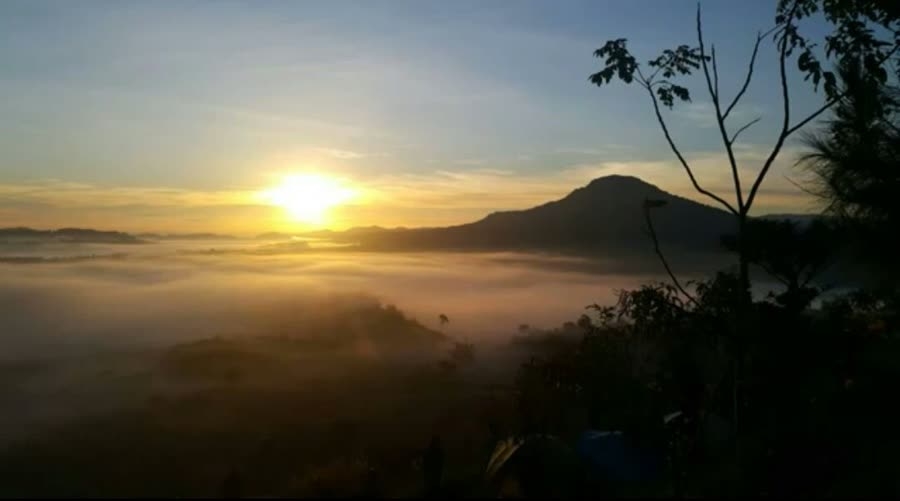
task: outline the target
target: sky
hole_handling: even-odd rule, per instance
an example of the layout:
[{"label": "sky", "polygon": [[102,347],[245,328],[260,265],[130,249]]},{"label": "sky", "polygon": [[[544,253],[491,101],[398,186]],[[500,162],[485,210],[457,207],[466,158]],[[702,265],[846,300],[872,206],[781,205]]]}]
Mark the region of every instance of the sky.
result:
[{"label": "sky", "polygon": [[[435,226],[473,221],[495,210],[524,208],[560,197],[594,178],[610,174],[633,174],[662,188],[700,201],[664,141],[647,99],[638,87],[619,84],[597,89],[587,78],[601,66],[591,53],[608,39],[624,37],[639,59],[649,59],[664,48],[696,42],[694,0],[351,1],[78,1],[4,0],[0,10],[0,226],[76,226],[133,231],[212,231],[242,234],[323,226]],[[740,84],[757,31],[771,27],[775,1],[707,0],[702,4],[707,43],[715,43],[724,97],[733,96]],[[774,46],[763,44],[753,85],[731,119],[733,129],[758,116],[762,121],[740,137],[738,152],[744,184],[749,184],[768,153],[781,119]],[[727,196],[732,183],[701,80],[691,78],[694,101],[665,114],[674,135],[705,187]],[[299,221],[261,196],[289,175],[307,172],[341,181],[358,195],[329,211],[326,221]],[[791,141],[761,191],[755,213],[815,211],[817,204],[792,184],[804,176],[794,165],[801,147]],[[822,102],[798,74],[791,72],[796,115]],[[825,28],[814,23],[806,29],[813,34]]]}]

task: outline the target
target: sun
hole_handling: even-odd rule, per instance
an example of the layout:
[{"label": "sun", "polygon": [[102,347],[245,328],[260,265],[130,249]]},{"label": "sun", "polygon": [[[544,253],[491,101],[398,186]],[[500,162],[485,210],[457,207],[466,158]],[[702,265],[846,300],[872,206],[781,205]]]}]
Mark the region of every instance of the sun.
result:
[{"label": "sun", "polygon": [[262,197],[267,203],[283,208],[297,221],[318,225],[324,223],[329,209],[344,203],[356,197],[356,191],[338,179],[318,174],[295,174],[284,177],[280,184],[261,193]]}]

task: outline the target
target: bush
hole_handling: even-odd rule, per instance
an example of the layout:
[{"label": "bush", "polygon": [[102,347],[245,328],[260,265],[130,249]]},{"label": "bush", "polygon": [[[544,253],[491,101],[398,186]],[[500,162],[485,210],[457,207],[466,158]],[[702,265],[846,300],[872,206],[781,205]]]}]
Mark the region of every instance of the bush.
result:
[{"label": "bush", "polygon": [[[670,459],[667,493],[714,494],[741,492],[749,494],[820,495],[843,493],[896,494],[898,487],[892,479],[900,467],[893,454],[900,441],[895,423],[900,413],[884,408],[885,399],[900,380],[900,341],[897,337],[896,302],[891,296],[853,293],[827,301],[820,310],[797,310],[792,303],[754,301],[742,346],[741,392],[737,401],[733,390],[735,307],[740,299],[737,277],[725,273],[693,285],[694,299],[687,299],[671,286],[653,283],[631,291],[622,291],[615,306],[590,306],[593,317],[578,323],[586,330],[581,341],[569,348],[534,357],[521,367],[516,381],[521,433],[550,433],[571,437],[588,427],[600,430],[621,430],[642,444],[664,450]],[[686,417],[686,441],[678,450],[672,449],[671,434],[662,428],[662,416],[678,410]],[[740,429],[734,421],[734,409],[740,410]]]}]

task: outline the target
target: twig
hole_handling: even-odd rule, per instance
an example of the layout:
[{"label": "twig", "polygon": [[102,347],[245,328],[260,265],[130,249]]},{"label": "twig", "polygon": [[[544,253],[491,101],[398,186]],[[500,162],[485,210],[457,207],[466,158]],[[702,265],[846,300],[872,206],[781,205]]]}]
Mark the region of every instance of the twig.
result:
[{"label": "twig", "polygon": [[791,184],[796,188],[800,190],[809,195],[818,197],[820,195],[812,190],[801,185],[796,181],[792,179],[786,175],[782,176]]},{"label": "twig", "polygon": [[719,79],[717,65],[717,61],[715,49],[715,45],[711,45],[711,57],[712,65],[714,80],[714,86],[717,99],[720,95],[719,88]]},{"label": "twig", "polygon": [[[791,135],[840,101],[846,95],[846,91],[840,93],[830,99],[821,107],[793,126],[790,126],[790,101],[787,84],[785,66],[787,43],[787,37],[783,36],[781,43],[779,62],[780,77],[784,104],[784,119],[781,133],[772,152],[767,159],[752,187],[746,203],[743,209],[745,213],[749,211],[758,190],[769,169],[780,151],[787,137]],[[896,45],[880,59],[879,65],[888,60],[900,49],[900,45]],[[791,23],[794,14],[796,10],[796,5],[788,19],[787,26]]]},{"label": "twig", "polygon": [[746,92],[752,79],[756,60],[758,53],[759,47],[763,39],[774,31],[778,27],[774,27],[764,33],[758,33],[749,64],[748,71],[743,84],[740,90],[726,109],[722,117],[725,120]]},{"label": "twig", "polygon": [[[702,27],[701,8],[698,2],[696,20],[696,26],[702,67],[708,90],[710,94],[714,107],[717,125],[729,160],[729,165],[731,169],[736,200],[740,213],[743,213],[743,192],[735,156],[732,148],[732,144],[729,140],[727,131],[725,125],[725,119],[722,113],[719,97],[717,71],[714,65],[715,82],[711,81],[710,74],[706,59]],[[715,65],[715,60],[713,57],[713,62]]]},{"label": "twig", "polygon": [[735,132],[729,141],[729,143],[733,145],[740,133],[741,133],[760,121],[762,117],[758,117],[750,122],[743,126]]},{"label": "twig", "polygon": [[[782,92],[783,108],[783,119],[782,128],[775,145],[754,182],[748,195],[746,203],[742,208],[742,213],[748,214],[756,195],[761,184],[778,155],[789,133],[790,127],[790,95],[787,80],[786,62],[788,41],[787,34],[783,34],[781,41],[781,46],[779,52],[779,74]],[[786,27],[791,24],[796,6],[787,20]]]},{"label": "twig", "polygon": [[847,93],[841,93],[829,100],[820,108],[795,125],[786,130],[787,135],[791,135],[830,108],[844,97]]},{"label": "twig", "polygon": [[695,298],[683,287],[672,270],[667,260],[661,250],[656,232],[652,223],[652,219],[650,215],[650,208],[646,199],[645,204],[643,209],[648,230],[654,246],[654,250],[672,281],[676,288],[692,303],[696,306],[700,306]]},{"label": "twig", "polygon": [[709,191],[702,188],[697,181],[689,165],[675,144],[673,140],[662,116],[656,96],[653,92],[651,87],[645,86],[651,98],[656,117],[664,133],[666,139],[673,152],[679,160],[689,177],[695,189],[699,192],[716,201],[725,207],[730,212],[735,215],[739,214],[732,205],[717,195]]}]

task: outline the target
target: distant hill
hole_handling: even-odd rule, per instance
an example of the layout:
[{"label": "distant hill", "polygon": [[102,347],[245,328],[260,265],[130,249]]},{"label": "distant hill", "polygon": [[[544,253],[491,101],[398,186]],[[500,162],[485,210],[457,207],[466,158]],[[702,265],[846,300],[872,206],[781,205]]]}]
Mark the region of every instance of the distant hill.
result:
[{"label": "distant hill", "polygon": [[596,179],[561,199],[525,210],[495,212],[476,222],[451,227],[392,230],[349,231],[332,234],[333,240],[358,243],[362,248],[392,250],[434,249],[513,250],[608,251],[643,252],[650,249],[645,227],[642,205],[645,199],[666,200],[666,206],[653,211],[653,221],[660,240],[671,250],[718,250],[720,235],[735,232],[734,217],[725,211],[670,194],[635,177],[614,175]]},{"label": "distant hill", "polygon": [[13,228],[0,228],[0,242],[48,242],[81,243],[130,244],[138,244],[145,242],[131,234],[115,231],[105,231],[77,228],[65,228],[53,230],[41,230],[24,227],[15,227]]},{"label": "distant hill", "polygon": [[233,240],[237,238],[231,235],[211,233],[166,233],[162,234],[158,233],[140,233],[136,237],[148,240]]},{"label": "distant hill", "polygon": [[368,226],[366,227],[355,227],[342,231],[338,231],[327,229],[294,233],[270,232],[259,234],[254,238],[262,240],[285,240],[295,238],[339,239],[346,239],[346,238],[391,231],[404,231],[406,228],[401,227],[389,229],[378,226]]},{"label": "distant hill", "polygon": [[816,220],[828,216],[824,216],[817,214],[769,214],[760,217],[760,219],[789,221],[798,225],[803,226],[809,225],[811,223]]},{"label": "distant hill", "polygon": [[[667,252],[696,252],[721,251],[720,236],[735,232],[734,217],[723,210],[668,193],[653,185],[631,176],[612,175],[596,179],[558,200],[523,210],[495,212],[476,222],[454,226],[429,228],[385,228],[374,226],[353,228],[345,231],[322,230],[292,234],[274,232],[259,234],[256,239],[275,241],[289,241],[297,238],[326,240],[364,250],[498,250],[546,250],[581,254],[598,252],[634,255],[652,253],[649,237],[646,233],[642,206],[645,199],[662,200],[668,203],[653,211],[653,220],[659,239]],[[227,240],[235,237],[211,233],[168,234],[144,233],[136,236],[120,232],[70,228],[55,230],[37,230],[29,228],[0,228],[0,241],[50,241],[131,244],[145,242],[140,237],[150,240],[185,239]],[[762,217],[807,222],[816,216],[779,214]],[[306,244],[269,248],[306,250]]]},{"label": "distant hill", "polygon": [[263,233],[256,236],[255,238],[261,240],[284,240],[293,238],[296,235],[286,233],[276,232],[266,232],[268,233]]}]

